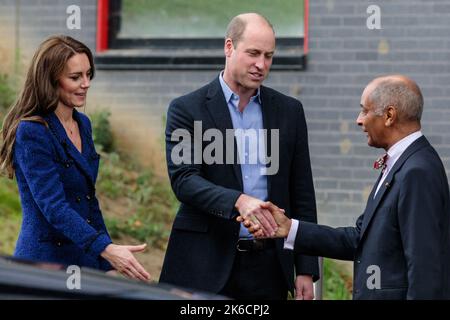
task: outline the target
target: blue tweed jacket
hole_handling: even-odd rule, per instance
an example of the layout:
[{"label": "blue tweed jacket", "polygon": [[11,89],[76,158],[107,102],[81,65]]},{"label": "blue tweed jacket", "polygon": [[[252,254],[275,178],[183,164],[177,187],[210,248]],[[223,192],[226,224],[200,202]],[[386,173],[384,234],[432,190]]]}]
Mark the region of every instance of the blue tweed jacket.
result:
[{"label": "blue tweed jacket", "polygon": [[79,152],[69,139],[61,123],[53,112],[44,118],[49,127],[37,122],[23,121],[18,126],[14,151],[14,164],[23,212],[23,220],[14,255],[19,258],[37,261],[53,262],[68,265],[84,266],[104,270],[112,269],[111,265],[99,255],[112,242],[106,229],[95,193],[95,182],[98,174],[99,158],[94,146],[90,121],[86,116],[74,110],[73,117],[78,122],[82,143],[82,153]]}]

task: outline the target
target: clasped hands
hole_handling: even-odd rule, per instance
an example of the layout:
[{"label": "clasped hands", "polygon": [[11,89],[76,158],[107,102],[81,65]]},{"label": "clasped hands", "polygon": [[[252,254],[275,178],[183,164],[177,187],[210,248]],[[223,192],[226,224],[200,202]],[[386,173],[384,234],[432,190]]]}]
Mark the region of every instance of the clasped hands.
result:
[{"label": "clasped hands", "polygon": [[242,194],[236,203],[236,207],[240,214],[236,219],[237,221],[242,223],[255,238],[282,238],[287,237],[291,226],[291,220],[284,215],[285,211],[279,208],[271,202],[264,202],[258,199]]}]

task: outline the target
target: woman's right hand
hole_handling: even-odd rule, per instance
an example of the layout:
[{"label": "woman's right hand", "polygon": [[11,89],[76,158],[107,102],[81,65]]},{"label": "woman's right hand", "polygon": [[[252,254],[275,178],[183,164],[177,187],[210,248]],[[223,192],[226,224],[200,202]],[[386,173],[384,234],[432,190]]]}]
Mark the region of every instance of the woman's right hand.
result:
[{"label": "woman's right hand", "polygon": [[101,254],[101,256],[107,260],[112,266],[116,270],[122,274],[130,278],[145,281],[149,281],[151,278],[150,274],[148,273],[136,259],[133,254],[135,252],[141,252],[145,250],[146,244],[138,245],[123,245],[109,244]]}]

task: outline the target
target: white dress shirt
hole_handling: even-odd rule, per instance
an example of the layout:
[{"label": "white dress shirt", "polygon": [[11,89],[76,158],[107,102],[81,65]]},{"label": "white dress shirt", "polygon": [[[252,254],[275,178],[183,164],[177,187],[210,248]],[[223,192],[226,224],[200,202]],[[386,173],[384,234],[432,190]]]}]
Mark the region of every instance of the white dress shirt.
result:
[{"label": "white dress shirt", "polygon": [[379,182],[375,193],[374,194],[374,198],[383,183],[389,172],[405,150],[409,147],[412,143],[423,135],[421,131],[417,131],[400,140],[393,145],[387,152],[388,156],[386,163],[386,168],[384,169],[382,177]]}]

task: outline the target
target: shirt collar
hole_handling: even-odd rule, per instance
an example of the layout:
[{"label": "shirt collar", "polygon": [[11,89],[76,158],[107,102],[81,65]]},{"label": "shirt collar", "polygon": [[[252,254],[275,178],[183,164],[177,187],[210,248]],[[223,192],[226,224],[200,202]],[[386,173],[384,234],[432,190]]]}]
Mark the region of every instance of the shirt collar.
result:
[{"label": "shirt collar", "polygon": [[405,137],[394,144],[387,152],[389,156],[387,162],[387,166],[390,167],[394,164],[401,155],[412,143],[423,135],[421,131],[419,130]]},{"label": "shirt collar", "polygon": [[[225,97],[227,104],[228,102],[229,104],[230,100],[236,100],[240,97],[235,93],[231,90],[231,89],[226,83],[223,78],[223,71],[221,71],[219,77],[220,84]],[[250,101],[255,101],[257,98],[260,105],[261,103],[260,88],[258,88],[256,94],[250,98]]]}]

